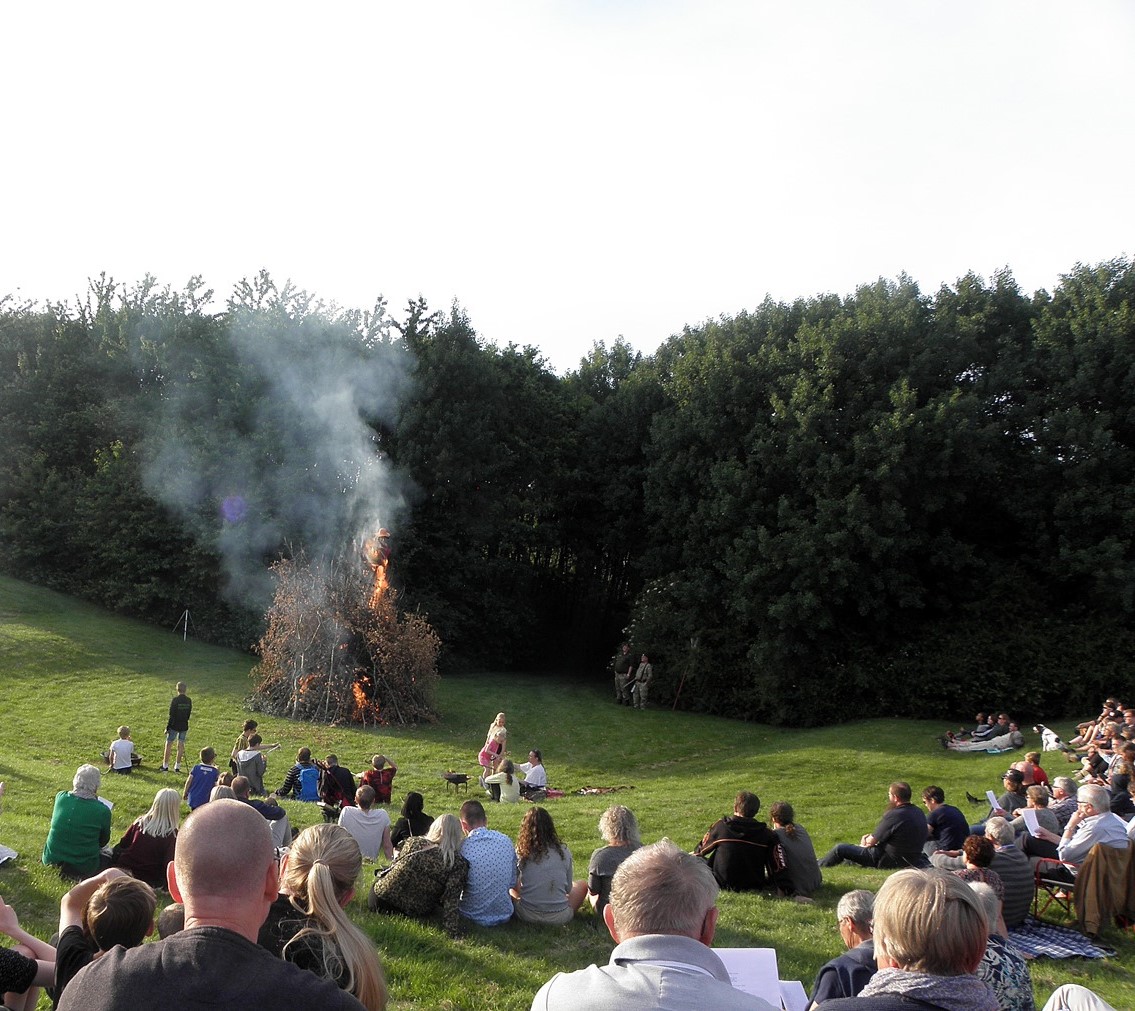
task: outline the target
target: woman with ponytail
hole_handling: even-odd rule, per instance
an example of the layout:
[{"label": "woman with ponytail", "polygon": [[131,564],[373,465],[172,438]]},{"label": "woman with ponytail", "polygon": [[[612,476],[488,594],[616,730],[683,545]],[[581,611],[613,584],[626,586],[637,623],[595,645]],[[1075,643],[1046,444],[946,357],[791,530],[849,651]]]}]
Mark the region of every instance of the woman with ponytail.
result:
[{"label": "woman with ponytail", "polygon": [[349,832],[336,824],[321,824],[306,828],[297,836],[283,861],[280,876],[281,896],[273,906],[266,924],[261,930],[261,943],[278,951],[284,959],[337,983],[340,988],[351,993],[370,1011],[384,1011],[387,996],[383,972],[373,943],[349,918],[343,909],[355,895],[355,883],[363,862],[359,847]]}]

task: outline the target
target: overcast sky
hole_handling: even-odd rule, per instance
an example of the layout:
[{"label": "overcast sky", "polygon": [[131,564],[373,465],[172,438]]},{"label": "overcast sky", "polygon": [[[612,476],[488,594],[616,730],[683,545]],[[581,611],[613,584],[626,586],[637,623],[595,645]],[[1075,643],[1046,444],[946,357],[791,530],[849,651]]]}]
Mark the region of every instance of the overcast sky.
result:
[{"label": "overcast sky", "polygon": [[728,0],[295,3],[110,3],[9,3],[1,9],[5,195],[0,290],[36,300],[72,299],[102,270],[130,284],[148,272],[177,289],[197,273],[223,298],[237,280],[263,268],[344,306],[370,306],[381,293],[396,311],[418,293],[441,309],[456,299],[489,342],[537,345],[558,372],[574,367],[594,342],[624,337],[647,354],[685,325],[775,299],[839,292],[905,270],[929,293],[972,269],[986,276],[1008,265],[1024,289],[1051,288],[1072,265],[1135,253],[1130,177],[1135,158],[1135,2],[1021,0],[732,2]]}]

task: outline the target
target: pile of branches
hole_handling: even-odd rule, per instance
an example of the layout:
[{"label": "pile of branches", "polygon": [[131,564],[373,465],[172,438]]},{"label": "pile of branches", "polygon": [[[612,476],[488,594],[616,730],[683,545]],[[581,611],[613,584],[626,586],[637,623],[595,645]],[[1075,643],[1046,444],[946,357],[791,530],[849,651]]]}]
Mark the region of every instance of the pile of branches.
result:
[{"label": "pile of branches", "polygon": [[373,571],[351,554],[330,562],[309,562],[303,555],[280,561],[272,568],[277,584],[273,602],[266,615],[266,630],[257,647],[261,662],[251,672],[256,686],[251,708],[276,715],[325,723],[406,724],[436,721],[434,695],[438,679],[437,664],[440,640],[425,616],[398,613],[398,592],[388,586],[378,599],[372,599]]}]

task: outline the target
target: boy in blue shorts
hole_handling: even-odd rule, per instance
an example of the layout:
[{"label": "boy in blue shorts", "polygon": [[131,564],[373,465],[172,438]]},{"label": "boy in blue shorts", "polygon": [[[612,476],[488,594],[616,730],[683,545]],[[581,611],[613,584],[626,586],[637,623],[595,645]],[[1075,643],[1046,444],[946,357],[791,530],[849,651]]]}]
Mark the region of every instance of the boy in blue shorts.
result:
[{"label": "boy in blue shorts", "polygon": [[172,744],[176,739],[177,745],[174,772],[181,772],[181,763],[184,757],[185,744],[192,707],[191,699],[186,695],[187,685],[183,682],[177,682],[176,687],[177,694],[170,703],[163,759],[160,771],[165,772],[169,771],[169,760]]}]

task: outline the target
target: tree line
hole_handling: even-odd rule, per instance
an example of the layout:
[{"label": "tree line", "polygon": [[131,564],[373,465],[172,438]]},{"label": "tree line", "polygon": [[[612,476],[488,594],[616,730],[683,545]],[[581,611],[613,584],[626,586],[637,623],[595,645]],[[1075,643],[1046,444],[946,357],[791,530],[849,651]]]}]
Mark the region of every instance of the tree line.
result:
[{"label": "tree line", "polygon": [[1135,267],[1124,259],[1071,269],[1054,292],[1023,293],[1007,271],[987,281],[972,274],[928,297],[907,277],[864,285],[852,294],[773,302],[685,329],[645,356],[621,340],[596,343],[576,369],[557,377],[533,347],[486,343],[458,305],[438,312],[419,300],[394,316],[380,298],[370,310],[345,310],[262,274],[238,284],[220,312],[199,278],[177,292],[148,278],[130,287],[99,277],[79,304],[0,303],[0,564],[6,572],[170,626],[188,609],[197,635],[246,648],[258,638],[271,594],[270,565],[298,553],[337,555],[376,522],[393,530],[393,573],[403,605],[426,614],[444,643],[443,666],[603,666],[624,636],[654,661],[656,698],[742,718],[806,725],[864,714],[960,716],[987,704],[1039,716],[1091,706],[1130,681],[1135,579]]}]

